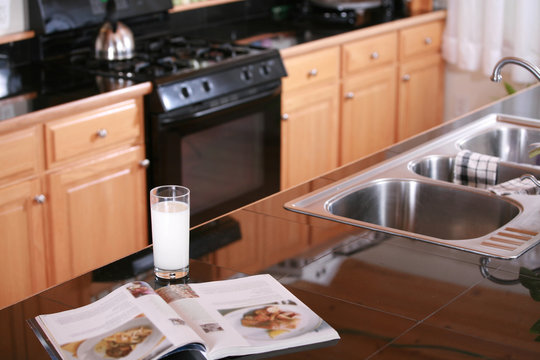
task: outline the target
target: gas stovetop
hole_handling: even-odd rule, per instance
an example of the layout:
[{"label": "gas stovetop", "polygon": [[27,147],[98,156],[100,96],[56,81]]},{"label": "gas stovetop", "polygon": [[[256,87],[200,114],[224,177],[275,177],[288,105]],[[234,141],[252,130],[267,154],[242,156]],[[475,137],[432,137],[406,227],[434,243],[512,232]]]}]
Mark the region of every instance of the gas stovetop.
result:
[{"label": "gas stovetop", "polygon": [[240,45],[224,42],[217,42],[204,39],[196,39],[179,36],[168,35],[163,37],[159,37],[138,41],[136,47],[136,54],[134,58],[127,60],[110,61],[94,59],[87,53],[82,53],[70,55],[69,61],[71,65],[82,68],[98,75],[125,78],[145,81],[187,73],[240,59],[264,52],[266,50],[244,45]]},{"label": "gas stovetop", "polygon": [[166,35],[136,41],[136,55],[130,60],[107,61],[95,59],[88,51],[74,52],[68,56],[69,67],[92,74],[108,87],[116,86],[117,82],[125,82],[152,81],[154,85],[153,97],[157,97],[161,111],[168,111],[195,104],[203,108],[224,104],[238,99],[256,95],[257,92],[266,91],[266,87],[281,81],[281,77],[287,75],[278,50],[261,48],[254,46],[192,38],[173,35]]}]

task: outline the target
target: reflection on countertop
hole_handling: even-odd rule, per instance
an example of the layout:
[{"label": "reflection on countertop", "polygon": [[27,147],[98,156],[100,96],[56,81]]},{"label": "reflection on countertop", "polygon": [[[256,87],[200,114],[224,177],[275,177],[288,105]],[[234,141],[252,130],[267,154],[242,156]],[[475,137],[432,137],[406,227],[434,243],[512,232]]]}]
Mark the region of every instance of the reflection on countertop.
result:
[{"label": "reflection on countertop", "polygon": [[[282,205],[288,201],[373,165],[450,130],[492,113],[501,113],[540,119],[540,86],[535,86],[396,146],[249,205],[215,220],[231,224],[222,235],[227,245],[201,260],[192,260],[190,267],[190,281],[196,282],[226,279],[257,273],[270,273],[340,333],[341,340],[334,346],[291,354],[284,353],[275,355],[276,359],[368,359],[439,358],[539,359],[540,355],[537,324],[540,319],[540,303],[537,289],[540,283],[540,247],[536,247],[514,260],[493,259],[487,262],[479,255],[408,239],[376,233],[348,225],[311,217],[286,210]],[[49,357],[24,321],[30,317],[84,305],[105,295],[121,284],[134,279],[147,281],[156,287],[167,285],[154,282],[152,268],[152,251],[150,247],[128,257],[73,279],[0,311],[0,331],[4,339],[3,352],[12,358],[45,359]],[[195,241],[205,241],[208,236],[220,240],[220,231],[213,231],[217,225],[212,221],[192,229]]]}]

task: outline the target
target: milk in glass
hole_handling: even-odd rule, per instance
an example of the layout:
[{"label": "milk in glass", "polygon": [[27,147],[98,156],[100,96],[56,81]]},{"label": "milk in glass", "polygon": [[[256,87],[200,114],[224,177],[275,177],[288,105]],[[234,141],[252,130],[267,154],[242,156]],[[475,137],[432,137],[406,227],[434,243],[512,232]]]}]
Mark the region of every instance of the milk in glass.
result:
[{"label": "milk in glass", "polygon": [[177,201],[164,201],[162,202],[157,202],[151,205],[151,215],[154,261],[154,265],[161,270],[176,270],[188,267],[189,263],[189,205],[185,203]]}]

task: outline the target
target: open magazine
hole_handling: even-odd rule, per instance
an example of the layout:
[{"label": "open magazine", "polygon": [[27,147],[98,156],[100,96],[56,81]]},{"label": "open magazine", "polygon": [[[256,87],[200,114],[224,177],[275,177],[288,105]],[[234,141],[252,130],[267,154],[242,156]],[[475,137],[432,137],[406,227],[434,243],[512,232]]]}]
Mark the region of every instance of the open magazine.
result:
[{"label": "open magazine", "polygon": [[53,358],[85,360],[106,359],[121,359],[125,360],[166,358],[170,354],[187,349],[198,349],[208,359],[272,352],[278,350],[305,346],[311,344],[331,342],[339,339],[338,333],[270,275],[256,275],[237,279],[200,283],[171,285],[154,290],[147,283],[137,281],[126,284],[99,300],[84,307],[57,313],[38,316],[28,321],[38,337]]}]

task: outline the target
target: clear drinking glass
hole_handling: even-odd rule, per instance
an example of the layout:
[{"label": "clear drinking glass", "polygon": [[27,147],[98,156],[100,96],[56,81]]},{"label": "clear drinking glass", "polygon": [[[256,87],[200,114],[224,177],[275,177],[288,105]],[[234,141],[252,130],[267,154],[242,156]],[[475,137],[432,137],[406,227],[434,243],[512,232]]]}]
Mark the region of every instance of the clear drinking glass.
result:
[{"label": "clear drinking glass", "polygon": [[159,278],[171,280],[185,278],[189,272],[189,230],[190,208],[190,192],[188,188],[176,185],[166,185],[153,188],[150,192],[151,223],[154,261],[154,269],[155,275]]}]

